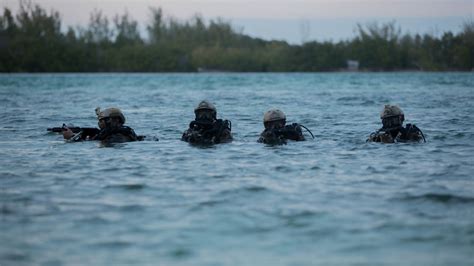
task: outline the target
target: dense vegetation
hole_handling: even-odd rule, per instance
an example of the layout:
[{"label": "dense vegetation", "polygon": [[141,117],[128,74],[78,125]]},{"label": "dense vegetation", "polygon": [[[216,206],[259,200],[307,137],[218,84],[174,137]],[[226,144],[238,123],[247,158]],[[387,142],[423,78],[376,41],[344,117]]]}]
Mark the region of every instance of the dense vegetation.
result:
[{"label": "dense vegetation", "polygon": [[99,11],[91,13],[89,25],[85,28],[70,28],[65,32],[61,32],[61,21],[59,13],[53,11],[49,13],[39,6],[21,0],[19,12],[15,15],[6,7],[0,17],[0,72],[95,72],[99,71],[144,72],[196,71],[200,69],[234,71],[337,71],[345,68],[347,59],[360,61],[360,69],[376,71],[409,70],[432,70],[436,71],[451,70],[471,71],[474,67],[474,22],[466,22],[458,35],[448,32],[437,38],[430,35],[415,35],[401,34],[401,30],[394,23],[382,24],[358,25],[358,34],[354,39],[335,43],[331,42],[307,42],[301,45],[291,45],[283,41],[267,41],[247,36],[234,30],[230,24],[221,20],[212,20],[207,24],[199,15],[186,22],[180,22],[172,18],[165,18],[161,9],[150,8],[152,19],[147,28],[148,38],[144,39],[139,32],[138,23],[126,13],[110,20]]}]

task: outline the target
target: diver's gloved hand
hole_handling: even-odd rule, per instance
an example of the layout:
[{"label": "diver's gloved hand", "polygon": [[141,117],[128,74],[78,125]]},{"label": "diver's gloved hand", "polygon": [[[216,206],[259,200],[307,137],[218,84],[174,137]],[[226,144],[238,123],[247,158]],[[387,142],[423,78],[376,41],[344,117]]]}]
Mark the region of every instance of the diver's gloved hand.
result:
[{"label": "diver's gloved hand", "polygon": [[286,140],[281,130],[283,130],[282,128],[278,129],[275,128],[271,130],[267,130],[263,132],[261,138],[262,136],[263,143],[268,144],[286,144]]},{"label": "diver's gloved hand", "polygon": [[384,133],[379,135],[380,141],[380,142],[385,143],[393,143],[394,141],[394,140],[391,134],[389,133]]},{"label": "diver's gloved hand", "polygon": [[188,140],[189,142],[194,143],[202,142],[203,138],[203,137],[199,132],[195,131],[190,134],[189,133]]},{"label": "diver's gloved hand", "polygon": [[367,140],[368,141],[374,142],[389,143],[394,143],[394,141],[395,141],[390,132],[381,131],[377,131],[377,132],[372,133]]},{"label": "diver's gloved hand", "polygon": [[301,138],[300,135],[302,136],[302,130],[300,125],[296,123],[292,123],[294,124],[284,126],[284,127],[276,129],[273,130],[275,134],[281,138],[291,139],[293,140],[297,140]]},{"label": "diver's gloved hand", "polygon": [[73,132],[68,126],[64,125],[63,124],[62,130],[62,134],[64,138],[64,139],[68,140],[72,138],[75,134]]}]

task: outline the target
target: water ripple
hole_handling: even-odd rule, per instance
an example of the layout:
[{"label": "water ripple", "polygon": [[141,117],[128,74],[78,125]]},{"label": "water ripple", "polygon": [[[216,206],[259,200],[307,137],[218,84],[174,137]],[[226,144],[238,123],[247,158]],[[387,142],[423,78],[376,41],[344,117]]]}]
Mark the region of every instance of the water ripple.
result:
[{"label": "water ripple", "polygon": [[402,197],[404,198],[399,198],[400,200],[409,201],[422,201],[420,202],[426,201],[438,203],[453,204],[469,204],[474,203],[474,197],[463,196],[450,194],[436,193],[424,193],[426,194],[416,195],[409,195]]},{"label": "water ripple", "polygon": [[[0,264],[143,265],[290,265],[399,264],[402,257],[407,265],[466,265],[471,261],[474,244],[473,179],[474,98],[471,73],[317,73],[133,74],[94,74],[0,75],[0,103],[3,107],[0,119],[0,224],[2,228],[0,251]],[[104,146],[96,142],[65,143],[60,135],[46,132],[46,128],[71,123],[77,126],[96,126],[95,106],[118,106],[124,111],[128,123],[139,135],[158,136],[159,140]],[[180,136],[194,117],[194,107],[203,98],[216,104],[219,117],[233,122],[234,142],[213,146],[196,146],[180,141]],[[379,111],[386,103],[399,104],[404,111],[407,123],[414,123],[424,131],[428,143],[387,145],[365,142],[369,134],[380,127]],[[262,113],[271,108],[279,108],[286,113],[288,122],[302,123],[314,133],[316,139],[279,146],[266,146],[256,142],[263,128]],[[440,250],[433,259],[433,247]]]}]

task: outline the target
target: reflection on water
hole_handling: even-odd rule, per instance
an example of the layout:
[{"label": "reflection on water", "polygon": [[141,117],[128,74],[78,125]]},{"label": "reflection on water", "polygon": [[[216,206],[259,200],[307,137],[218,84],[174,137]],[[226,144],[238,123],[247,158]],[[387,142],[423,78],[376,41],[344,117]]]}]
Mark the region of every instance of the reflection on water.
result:
[{"label": "reflection on water", "polygon": [[[400,264],[400,257],[409,264],[467,265],[474,260],[472,253],[474,243],[473,180],[474,95],[472,74],[447,73],[345,74],[130,74],[0,75],[0,101],[2,108],[0,119],[0,243],[0,261],[1,265],[127,264],[259,265]],[[129,125],[139,134],[160,140],[121,144],[105,147],[96,142],[65,143],[59,135],[47,133],[45,128],[70,123],[79,126],[96,126],[94,110],[96,106],[117,106],[123,109]],[[235,141],[223,145],[200,147],[180,141],[181,134],[193,118],[193,108],[203,98],[215,103],[219,116],[232,120]],[[380,127],[379,113],[383,103],[400,104],[406,115],[406,122],[417,124],[427,136],[427,143],[384,145],[364,142],[369,133]],[[280,146],[266,146],[256,142],[263,127],[263,113],[274,106],[286,112],[288,123],[301,122],[313,132],[316,139]]]}]

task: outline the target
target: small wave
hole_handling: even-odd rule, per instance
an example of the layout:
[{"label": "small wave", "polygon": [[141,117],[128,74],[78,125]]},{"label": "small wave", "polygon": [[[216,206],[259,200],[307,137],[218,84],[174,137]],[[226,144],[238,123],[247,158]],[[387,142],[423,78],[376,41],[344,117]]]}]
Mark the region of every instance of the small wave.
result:
[{"label": "small wave", "polygon": [[466,136],[467,135],[463,132],[461,132],[454,134],[453,138],[454,137],[455,138],[462,138]]},{"label": "small wave", "polygon": [[102,217],[96,216],[92,216],[94,217],[88,217],[81,219],[80,219],[76,222],[79,224],[92,224],[96,225],[101,224],[107,224],[111,222],[111,221]]},{"label": "small wave", "polygon": [[207,200],[209,201],[205,201],[197,203],[195,206],[191,207],[190,211],[199,211],[206,208],[211,208],[216,206],[220,204],[226,203],[226,201],[224,200]]},{"label": "small wave", "polygon": [[447,138],[447,136],[445,135],[436,135],[432,137],[434,141],[435,140],[446,140]]},{"label": "small wave", "polygon": [[278,215],[282,218],[289,219],[300,219],[309,218],[317,216],[321,216],[325,214],[324,212],[318,212],[310,210],[301,210],[301,211],[286,213],[281,213]]},{"label": "small wave", "polygon": [[133,244],[127,241],[108,241],[104,242],[94,243],[93,246],[106,247],[112,248],[116,248],[127,247],[132,245]]},{"label": "small wave", "polygon": [[258,192],[268,190],[264,187],[260,186],[249,186],[251,187],[247,187],[246,186],[245,191],[254,192]]},{"label": "small wave", "polygon": [[179,248],[170,252],[170,254],[172,257],[179,258],[184,258],[189,257],[193,254],[191,250],[187,249]]},{"label": "small wave", "polygon": [[122,206],[119,208],[121,211],[130,212],[139,212],[145,209],[145,206],[136,204],[132,204],[134,205],[128,205]]},{"label": "small wave", "polygon": [[375,102],[375,101],[370,100],[366,100],[362,102],[361,105],[364,106],[369,106],[377,104]]},{"label": "small wave", "polygon": [[207,200],[209,201],[204,201],[197,204],[196,208],[210,207],[212,207],[225,202],[226,201],[212,200]]},{"label": "small wave", "polygon": [[444,237],[440,235],[435,235],[431,236],[418,236],[408,237],[401,239],[404,242],[430,242],[439,241],[444,239]]},{"label": "small wave", "polygon": [[361,99],[359,97],[349,96],[343,96],[345,97],[340,97],[336,100],[339,101],[352,101]]},{"label": "small wave", "polygon": [[225,190],[221,192],[220,193],[220,194],[225,195],[233,194],[248,193],[248,192],[253,193],[257,193],[262,192],[268,190],[267,188],[260,186],[249,186],[247,187],[242,187],[230,190]]},{"label": "small wave", "polygon": [[8,207],[9,206],[2,206],[0,209],[0,214],[5,215],[9,215],[14,214],[16,213],[14,209],[13,211],[13,209]]},{"label": "small wave", "polygon": [[278,172],[289,173],[292,171],[292,168],[285,166],[279,165],[280,166],[276,166],[274,169]]},{"label": "small wave", "polygon": [[427,194],[417,195],[406,196],[401,200],[414,201],[430,201],[440,203],[474,203],[474,198],[470,197],[454,195],[450,194],[436,193],[425,193]]},{"label": "small wave", "polygon": [[140,190],[145,188],[147,186],[143,184],[117,184],[115,185],[109,185],[104,188],[117,188],[127,190]]},{"label": "small wave", "polygon": [[25,261],[30,260],[30,257],[26,254],[22,253],[12,252],[13,253],[8,253],[4,255],[1,257],[0,258],[3,258],[2,261],[4,260],[9,261]]}]

